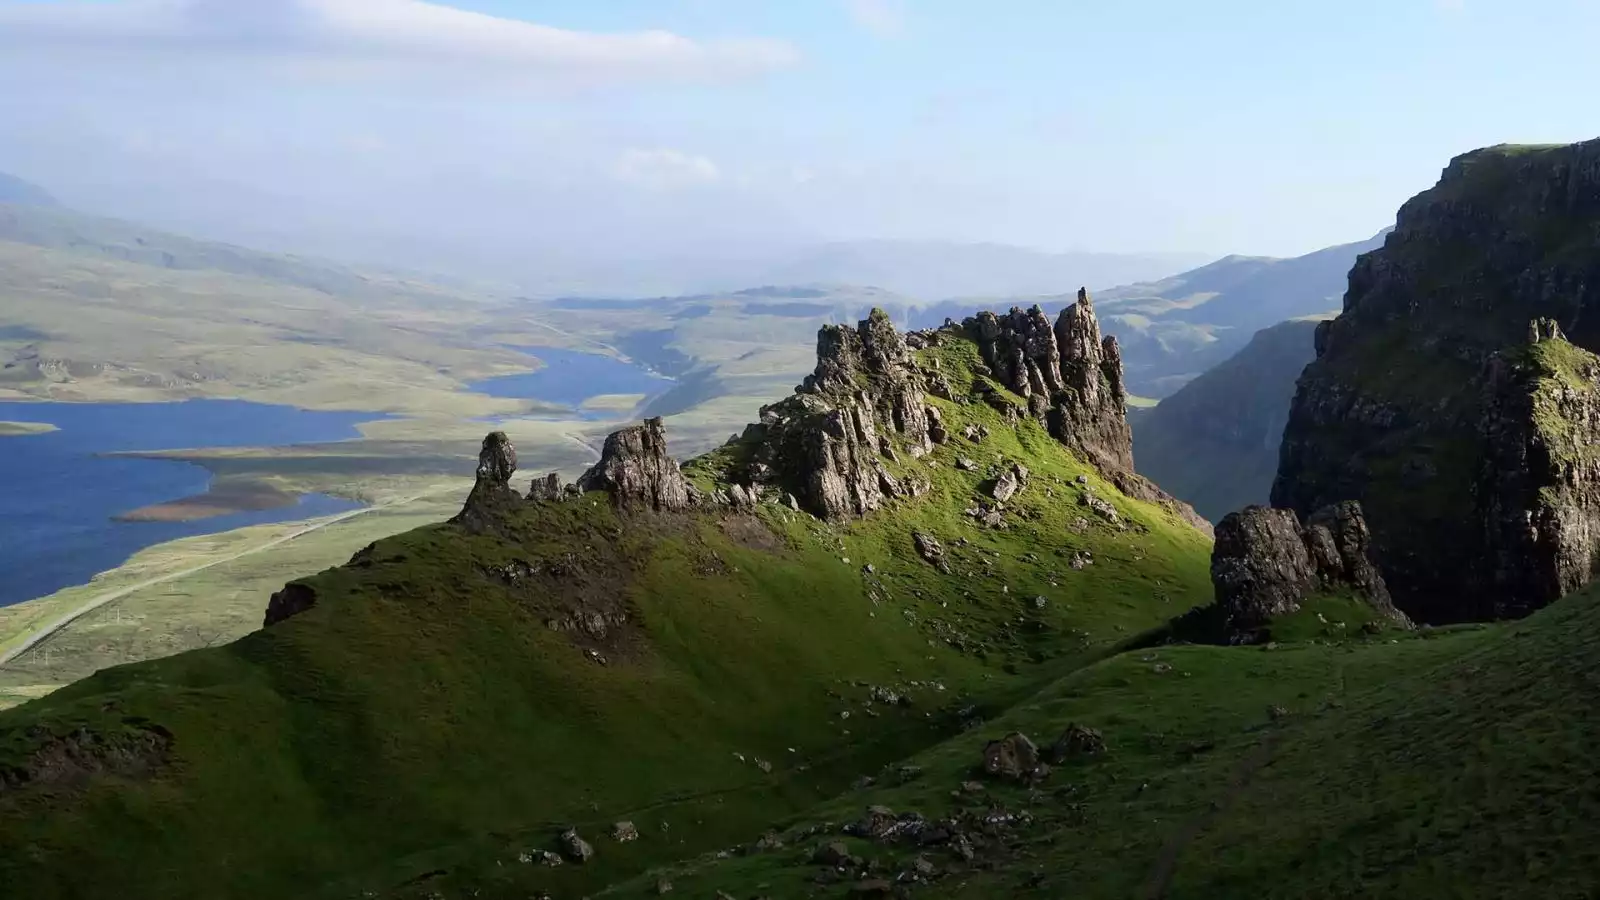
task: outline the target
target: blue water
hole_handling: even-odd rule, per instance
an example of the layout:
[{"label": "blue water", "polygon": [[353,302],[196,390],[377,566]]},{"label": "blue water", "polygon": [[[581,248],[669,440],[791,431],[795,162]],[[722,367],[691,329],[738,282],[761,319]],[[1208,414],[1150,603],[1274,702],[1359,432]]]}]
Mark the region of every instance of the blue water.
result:
[{"label": "blue water", "polygon": [[656,374],[638,365],[600,354],[541,347],[520,347],[514,348],[538,358],[545,365],[536,372],[491,378],[468,385],[471,390],[499,397],[541,401],[569,406],[586,418],[602,417],[606,414],[578,410],[582,403],[592,397],[610,394],[644,394],[647,400],[663,393],[674,384],[673,380]]},{"label": "blue water", "polygon": [[115,522],[112,517],[142,507],[204,492],[210,475],[198,466],[176,461],[96,456],[113,451],[184,449],[235,446],[275,446],[358,437],[355,424],[382,417],[368,412],[319,412],[233,400],[193,400],[175,403],[116,404],[24,403],[0,402],[0,421],[47,422],[61,429],[47,434],[0,437],[0,607],[87,582],[95,574],[117,566],[141,548],[183,537],[224,531],[248,525],[299,519],[351,510],[360,504],[323,495],[305,495],[295,507],[220,516],[191,522]]}]

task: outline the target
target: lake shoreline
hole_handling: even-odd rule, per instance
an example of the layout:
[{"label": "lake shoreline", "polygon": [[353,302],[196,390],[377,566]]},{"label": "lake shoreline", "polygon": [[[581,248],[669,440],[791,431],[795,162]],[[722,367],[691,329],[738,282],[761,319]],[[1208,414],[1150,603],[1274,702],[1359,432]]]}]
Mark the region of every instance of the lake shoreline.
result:
[{"label": "lake shoreline", "polygon": [[260,482],[228,482],[214,480],[206,491],[174,500],[152,504],[112,516],[113,522],[193,522],[225,515],[281,509],[294,506],[299,502],[301,494],[285,490]]}]

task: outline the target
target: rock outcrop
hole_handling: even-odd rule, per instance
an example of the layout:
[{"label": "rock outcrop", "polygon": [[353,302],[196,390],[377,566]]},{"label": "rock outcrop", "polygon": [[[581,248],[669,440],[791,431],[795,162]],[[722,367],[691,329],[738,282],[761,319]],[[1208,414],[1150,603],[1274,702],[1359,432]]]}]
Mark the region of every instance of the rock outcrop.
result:
[{"label": "rock outcrop", "polygon": [[664,422],[658,417],[610,434],[603,445],[601,460],[576,481],[582,491],[605,490],[619,507],[662,511],[683,510],[691,505],[691,490],[676,461],[668,456]]},{"label": "rock outcrop", "polygon": [[1133,472],[1132,439],[1126,416],[1126,401],[1120,352],[1115,337],[1102,336],[1088,291],[1080,289],[1077,302],[1064,309],[1053,326],[1038,305],[1026,311],[1016,308],[1002,316],[983,311],[963,324],[976,341],[986,363],[998,382],[1025,399],[1030,414],[1047,423],[1052,435],[1074,449],[1103,471]]},{"label": "rock outcrop", "polygon": [[1374,554],[1401,609],[1433,623],[1522,615],[1589,581],[1595,498],[1584,447],[1600,438],[1588,408],[1594,381],[1560,362],[1558,348],[1600,348],[1600,140],[1562,148],[1497,147],[1469,153],[1452,161],[1437,186],[1406,203],[1383,247],[1357,260],[1340,317],[1317,328],[1315,359],[1300,379],[1285,432],[1271,503],[1306,514],[1336,500],[1359,499],[1371,524]]},{"label": "rock outcrop", "polygon": [[[1210,533],[1212,526],[1192,509],[1135,472],[1132,435],[1126,412],[1126,393],[1120,349],[1114,336],[1102,336],[1088,290],[1079,290],[1077,302],[1062,311],[1053,326],[1038,305],[1026,311],[1015,307],[1005,316],[985,311],[964,321],[963,330],[976,341],[991,377],[1024,400],[1027,413],[1045,424],[1051,435],[1083,457],[1130,497],[1165,506],[1202,531]],[[992,392],[983,398],[992,405],[1004,401]]]},{"label": "rock outcrop", "polygon": [[787,400],[762,408],[760,423],[748,427],[742,440],[749,451],[733,478],[758,488],[773,484],[794,495],[802,507],[820,517],[833,520],[865,515],[878,509],[895,496],[914,496],[926,489],[926,482],[894,477],[883,463],[903,453],[915,459],[928,453],[936,438],[948,439],[937,412],[930,413],[924,396],[925,373],[917,367],[905,338],[896,331],[886,314],[876,309],[855,328],[826,326],[819,331],[816,368]]},{"label": "rock outcrop", "polygon": [[1359,504],[1349,501],[1318,510],[1303,527],[1294,511],[1255,506],[1227,515],[1216,528],[1211,570],[1217,608],[1228,640],[1247,643],[1275,617],[1298,611],[1305,600],[1319,593],[1349,592],[1363,599],[1384,617],[1400,625],[1410,624],[1392,604],[1385,583],[1370,559],[1370,535]]},{"label": "rock outcrop", "polygon": [[476,471],[475,483],[460,513],[451,520],[471,530],[492,529],[504,511],[521,504],[524,499],[510,486],[511,479],[517,468],[517,455],[514,446],[504,432],[496,431],[488,434],[483,441]]},{"label": "rock outcrop", "polygon": [[1491,589],[1489,613],[1497,618],[1522,616],[1590,583],[1600,563],[1600,449],[1600,358],[1566,342],[1554,322],[1534,323],[1539,342],[1518,353],[1501,354],[1491,364],[1482,426],[1483,462],[1475,488],[1476,512],[1483,526],[1483,576]]}]

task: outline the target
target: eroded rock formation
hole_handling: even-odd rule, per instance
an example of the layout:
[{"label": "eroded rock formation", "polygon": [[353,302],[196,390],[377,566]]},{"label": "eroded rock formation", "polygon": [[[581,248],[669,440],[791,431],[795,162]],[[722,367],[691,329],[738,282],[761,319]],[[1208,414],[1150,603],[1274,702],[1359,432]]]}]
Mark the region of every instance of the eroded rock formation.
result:
[{"label": "eroded rock formation", "polygon": [[677,463],[667,452],[667,442],[663,420],[658,417],[610,434],[604,444],[601,460],[576,481],[582,491],[605,490],[618,506],[626,508],[645,508],[661,511],[681,510],[691,506],[690,486],[682,474]]},{"label": "eroded rock formation", "polygon": [[915,496],[926,490],[926,480],[893,476],[883,462],[904,453],[913,458],[924,456],[938,439],[948,439],[937,412],[930,412],[923,393],[926,374],[917,367],[905,338],[896,331],[886,314],[876,309],[855,328],[826,326],[819,331],[817,367],[788,399],[761,409],[761,422],[748,428],[744,436],[749,455],[736,470],[734,479],[755,487],[777,484],[795,496],[802,507],[820,517],[833,520],[865,515],[880,508],[895,496]]},{"label": "eroded rock formation", "polygon": [[1374,553],[1399,606],[1416,618],[1435,623],[1521,615],[1589,582],[1595,526],[1592,466],[1582,448],[1600,439],[1590,412],[1594,380],[1562,360],[1561,348],[1600,350],[1600,140],[1560,148],[1495,147],[1453,159],[1437,186],[1405,203],[1383,247],[1360,258],[1351,272],[1343,313],[1316,330],[1316,358],[1299,381],[1284,437],[1271,503],[1305,514],[1338,499],[1359,499],[1371,525]]},{"label": "eroded rock formation", "polygon": [[476,473],[475,483],[460,513],[451,520],[471,530],[492,529],[505,510],[520,505],[523,499],[511,486],[510,481],[517,468],[517,455],[513,444],[504,432],[496,431],[486,435],[481,448]]},{"label": "eroded rock formation", "polygon": [[1228,640],[1247,642],[1275,617],[1298,611],[1305,600],[1319,593],[1348,592],[1368,602],[1379,614],[1397,624],[1409,624],[1405,617],[1394,608],[1383,580],[1370,558],[1370,534],[1358,502],[1344,502],[1321,509],[1303,525],[1292,510],[1252,506],[1224,517],[1216,528],[1211,570],[1217,606]]}]

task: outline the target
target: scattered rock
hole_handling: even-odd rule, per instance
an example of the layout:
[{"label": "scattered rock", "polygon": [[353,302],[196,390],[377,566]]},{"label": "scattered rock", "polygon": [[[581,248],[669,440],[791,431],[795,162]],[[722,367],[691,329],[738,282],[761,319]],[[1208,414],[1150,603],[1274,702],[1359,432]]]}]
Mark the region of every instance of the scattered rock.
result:
[{"label": "scattered rock", "polygon": [[1073,723],[1068,725],[1056,742],[1052,745],[1051,756],[1054,761],[1059,764],[1076,758],[1101,755],[1106,752],[1107,746],[1103,736],[1099,730]]},{"label": "scattered rock", "polygon": [[1011,499],[1021,489],[1021,484],[1013,473],[1009,470],[1002,473],[989,488],[990,495],[999,503],[1004,503]]},{"label": "scattered rock", "polygon": [[594,848],[579,835],[575,829],[569,829],[560,836],[560,842],[562,853],[568,860],[579,863],[587,863],[594,855]]},{"label": "scattered rock", "polygon": [[983,770],[992,776],[1015,781],[1036,781],[1048,773],[1048,767],[1041,765],[1037,748],[1027,736],[1017,731],[1002,739],[992,741],[985,747],[983,758]]},{"label": "scattered rock", "polygon": [[811,858],[813,863],[838,868],[855,868],[858,864],[858,859],[850,853],[847,845],[841,841],[834,841],[819,845],[814,851]]},{"label": "scattered rock", "polygon": [[978,464],[973,460],[968,457],[960,456],[955,462],[955,468],[962,471],[974,471],[978,469]]},{"label": "scattered rock", "polygon": [[639,833],[634,824],[630,821],[619,821],[614,824],[612,831],[612,836],[615,841],[622,842],[630,842],[639,839]]},{"label": "scattered rock", "polygon": [[950,570],[942,544],[930,534],[920,532],[913,532],[913,543],[916,550],[923,560],[934,566],[941,572],[948,574]]}]

